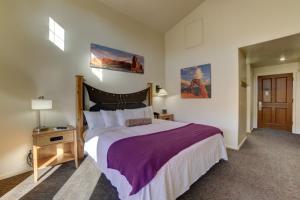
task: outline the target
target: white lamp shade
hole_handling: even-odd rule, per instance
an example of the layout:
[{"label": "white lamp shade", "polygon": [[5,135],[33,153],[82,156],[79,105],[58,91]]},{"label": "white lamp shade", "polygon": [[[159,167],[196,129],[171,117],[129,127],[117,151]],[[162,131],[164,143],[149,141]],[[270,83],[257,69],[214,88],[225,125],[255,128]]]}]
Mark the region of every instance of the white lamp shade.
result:
[{"label": "white lamp shade", "polygon": [[168,94],[166,90],[164,89],[160,89],[157,95],[157,96],[161,96],[159,97],[163,96],[167,96]]},{"label": "white lamp shade", "polygon": [[33,99],[31,105],[33,110],[43,110],[52,109],[52,100],[40,99]]}]

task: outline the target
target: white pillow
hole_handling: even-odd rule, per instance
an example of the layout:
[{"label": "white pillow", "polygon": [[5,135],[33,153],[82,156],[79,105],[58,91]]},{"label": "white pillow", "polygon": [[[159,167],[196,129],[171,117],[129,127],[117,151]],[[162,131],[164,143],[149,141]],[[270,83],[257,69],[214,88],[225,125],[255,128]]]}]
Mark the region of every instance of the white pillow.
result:
[{"label": "white pillow", "polygon": [[132,119],[149,118],[153,119],[154,118],[152,108],[150,105],[149,107],[133,109],[117,110],[118,123],[122,126],[125,126],[126,124],[126,120]]},{"label": "white pillow", "polygon": [[126,124],[126,120],[130,119],[134,119],[145,118],[145,113],[144,109],[126,109],[124,110],[117,110],[117,112],[118,122],[120,126],[125,126]]},{"label": "white pillow", "polygon": [[138,109],[125,109],[124,112],[127,119],[135,119],[144,118],[145,116],[145,110],[144,108],[140,108]]},{"label": "white pillow", "polygon": [[153,109],[152,106],[149,106],[145,108],[145,118],[149,118],[154,119]]},{"label": "white pillow", "polygon": [[113,127],[117,127],[120,126],[118,120],[117,114],[116,111],[109,111],[101,110],[100,112],[104,120],[105,126],[107,128]]},{"label": "white pillow", "polygon": [[104,120],[100,112],[96,112],[84,111],[84,113],[89,129],[100,128],[104,128],[105,126]]},{"label": "white pillow", "polygon": [[120,126],[125,126],[125,120],[126,122],[124,110],[116,110],[116,112],[118,123]]}]

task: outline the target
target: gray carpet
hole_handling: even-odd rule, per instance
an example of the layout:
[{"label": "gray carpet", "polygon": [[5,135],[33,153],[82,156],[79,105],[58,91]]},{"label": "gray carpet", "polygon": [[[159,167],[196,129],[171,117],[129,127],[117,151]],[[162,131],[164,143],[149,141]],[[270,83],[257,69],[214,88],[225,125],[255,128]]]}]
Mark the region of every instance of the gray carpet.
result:
[{"label": "gray carpet", "polygon": [[74,162],[69,162],[63,165],[50,176],[46,179],[24,196],[20,199],[23,200],[43,200],[52,199],[59,190],[71,176],[74,172],[76,170]]},{"label": "gray carpet", "polygon": [[[249,135],[248,139],[239,151],[234,151],[228,150],[229,162],[222,161],[216,165],[204,176],[191,186],[190,190],[177,199],[180,200],[274,200],[300,200],[300,135],[293,135],[282,131],[266,130],[256,130],[253,134]],[[55,194],[58,190],[75,171],[74,163],[70,162],[62,166],[42,183],[25,195],[22,199],[52,199]],[[90,199],[113,200],[117,200],[117,191],[102,174],[91,195]]]},{"label": "gray carpet", "polygon": [[257,130],[249,136],[243,147],[238,151],[228,151],[229,158],[229,162],[222,162],[214,167],[204,176],[193,185],[189,191],[179,198],[179,200],[255,200],[300,200],[300,135],[293,135],[287,132],[268,130]]}]

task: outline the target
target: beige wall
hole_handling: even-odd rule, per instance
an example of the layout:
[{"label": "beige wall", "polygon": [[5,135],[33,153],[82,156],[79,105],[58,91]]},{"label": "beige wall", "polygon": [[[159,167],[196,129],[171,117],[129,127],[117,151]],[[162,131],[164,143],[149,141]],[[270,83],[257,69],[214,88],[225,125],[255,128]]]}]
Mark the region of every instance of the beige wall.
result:
[{"label": "beige wall", "polygon": [[252,109],[253,115],[253,127],[257,129],[257,105],[257,93],[258,89],[257,88],[257,84],[258,86],[257,80],[258,76],[289,73],[293,73],[294,80],[293,83],[293,96],[294,100],[293,107],[293,126],[292,130],[294,134],[295,133],[300,134],[300,100],[299,102],[300,96],[300,63],[289,63],[285,64],[272,66],[267,66],[263,67],[253,68],[253,105]]},{"label": "beige wall", "polygon": [[[75,120],[74,106],[75,102],[75,92],[74,75],[81,74],[85,76],[89,83],[105,90],[123,93],[136,91],[145,88],[148,81],[164,84],[164,39],[162,35],[127,17],[119,14],[93,0],[53,0],[49,1],[21,0],[10,0],[0,2],[0,36],[1,40],[0,57],[0,130],[1,137],[0,144],[0,179],[29,169],[26,163],[26,155],[31,146],[31,131],[36,124],[36,114],[30,108],[30,99],[43,95],[53,100],[54,110],[44,112],[43,119],[44,124],[52,126],[74,124]],[[103,79],[101,82],[97,76],[101,71],[92,72],[89,66],[89,47],[91,42],[139,54],[145,56],[145,74],[143,75],[103,70],[102,75]],[[53,17],[65,30],[65,51],[63,52],[48,41],[48,17]],[[156,99],[156,110],[160,108],[160,101]]]},{"label": "beige wall", "polygon": [[[239,101],[239,83],[238,48],[241,47],[293,34],[300,32],[299,20],[300,16],[299,8],[300,6],[300,1],[296,0],[250,0],[207,0],[165,34],[166,70],[166,81],[167,89],[170,95],[167,99],[166,104],[169,111],[174,113],[177,120],[211,124],[220,127],[224,132],[226,145],[233,148],[238,148]],[[185,100],[180,98],[180,68],[187,67],[207,63],[212,63],[212,99],[189,99]],[[200,18],[203,18],[203,40],[202,45],[192,48],[185,49],[185,27],[193,21]]]}]

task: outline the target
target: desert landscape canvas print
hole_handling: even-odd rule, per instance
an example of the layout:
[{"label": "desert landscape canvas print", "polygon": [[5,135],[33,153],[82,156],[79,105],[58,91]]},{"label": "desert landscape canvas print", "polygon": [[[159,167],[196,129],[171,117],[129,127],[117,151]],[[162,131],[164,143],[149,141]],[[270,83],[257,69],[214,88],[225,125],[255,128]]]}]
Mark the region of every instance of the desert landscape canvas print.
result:
[{"label": "desert landscape canvas print", "polygon": [[113,70],[127,72],[144,74],[144,57],[139,55],[134,54],[111,48],[95,44],[91,44],[91,55],[90,66],[94,68],[99,68]]},{"label": "desert landscape canvas print", "polygon": [[211,65],[209,64],[204,64],[206,65],[202,65],[185,68],[181,69],[181,97],[184,98],[211,98]]}]

